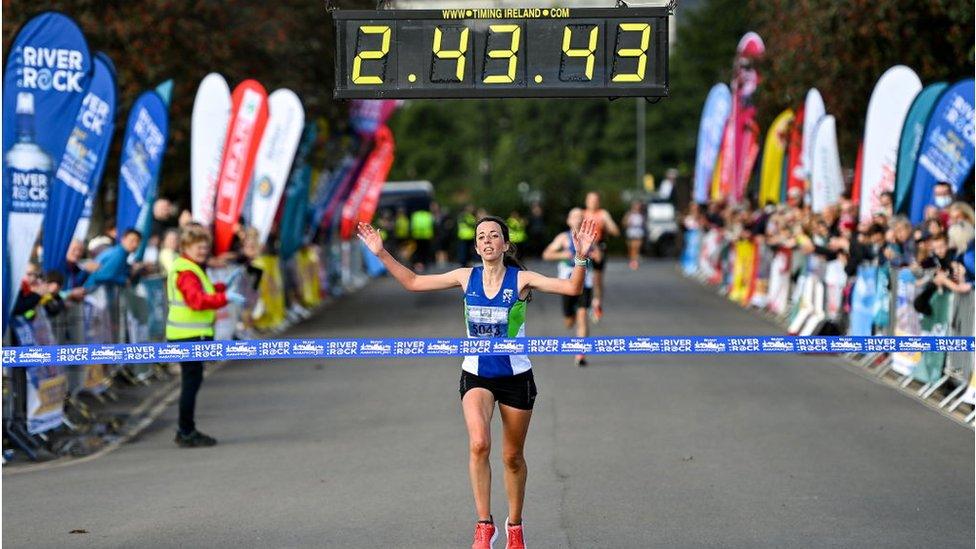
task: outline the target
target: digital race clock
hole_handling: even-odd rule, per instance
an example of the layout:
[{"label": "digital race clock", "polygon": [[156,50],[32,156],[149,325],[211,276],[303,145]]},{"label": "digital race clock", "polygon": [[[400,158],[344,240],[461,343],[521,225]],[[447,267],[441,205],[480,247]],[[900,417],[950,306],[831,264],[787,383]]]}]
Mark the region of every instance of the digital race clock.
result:
[{"label": "digital race clock", "polygon": [[335,98],[490,98],[513,97],[664,97],[668,95],[668,8],[621,8],[597,9],[547,8],[474,8],[431,10],[342,10],[333,12],[336,38]]}]

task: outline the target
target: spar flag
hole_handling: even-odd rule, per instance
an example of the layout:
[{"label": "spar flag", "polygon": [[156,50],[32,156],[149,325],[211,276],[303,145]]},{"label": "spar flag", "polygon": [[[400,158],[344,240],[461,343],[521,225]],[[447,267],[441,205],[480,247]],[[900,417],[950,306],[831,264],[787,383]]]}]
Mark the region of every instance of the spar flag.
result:
[{"label": "spar flag", "polygon": [[232,107],[217,186],[214,229],[214,253],[219,255],[229,250],[233,237],[234,226],[238,222],[245,197],[249,187],[256,155],[268,118],[267,94],[263,86],[255,80],[250,79],[242,82],[236,87],[232,96]]},{"label": "spar flag", "polygon": [[[151,210],[151,201],[155,194],[168,136],[168,113],[166,104],[156,91],[151,90],[143,93],[136,99],[128,118],[120,161],[119,186],[116,221],[117,232],[120,237],[128,229],[141,228],[140,215],[144,209]],[[148,240],[148,235],[143,235],[143,241]]]},{"label": "spar flag", "polygon": [[824,102],[819,90],[813,88],[807,91],[803,110],[802,141],[800,155],[800,164],[795,175],[804,181],[809,182],[812,169],[812,153],[814,142],[814,133],[820,121],[826,114]]},{"label": "spar flag", "polygon": [[726,84],[720,83],[712,87],[706,99],[702,112],[697,143],[693,198],[695,202],[702,203],[708,202],[709,196],[709,188],[721,145],[723,130],[727,122],[731,108],[732,102],[731,92]]},{"label": "spar flag", "polygon": [[958,192],[973,166],[974,160],[974,98],[974,79],[966,79],[955,84],[942,94],[928,121],[919,152],[912,187],[910,217],[913,224],[921,222],[924,216],[924,208],[933,203],[933,186],[940,181],[948,182],[952,187],[954,194]]},{"label": "spar flag", "polygon": [[56,167],[55,162],[61,159],[69,136],[75,126],[75,120],[91,78],[92,66],[90,51],[82,31],[71,18],[56,12],[44,12],[27,21],[11,43],[4,73],[2,107],[3,137],[3,275],[4,325],[20,280],[25,272],[40,229],[48,200],[48,188]]},{"label": "spar flag", "polygon": [[395,145],[392,133],[387,126],[383,125],[375,132],[374,147],[365,162],[361,171],[357,182],[343,208],[339,234],[344,241],[350,239],[354,233],[356,225],[360,222],[370,223],[377,207],[381,191],[393,162]]},{"label": "spar flag", "polygon": [[859,216],[860,222],[869,222],[873,213],[880,209],[880,195],[895,190],[895,172],[898,155],[899,142],[905,118],[914,99],[922,87],[920,79],[912,69],[899,64],[889,69],[879,78],[869,101],[865,124]]},{"label": "spar flag", "polygon": [[251,225],[259,232],[259,241],[262,245],[267,241],[298,147],[305,121],[304,109],[300,100],[294,92],[288,89],[280,89],[271,93],[268,99],[269,117],[258,149],[253,171],[253,185],[249,219]]},{"label": "spar flag", "polygon": [[90,204],[96,194],[104,168],[114,130],[117,91],[114,66],[105,54],[99,52],[95,54],[92,79],[76,117],[74,126],[51,183],[43,230],[43,255],[44,271],[63,270],[66,266],[65,255],[85,206]]},{"label": "spar flag", "polygon": [[204,77],[199,86],[195,97],[191,119],[191,154],[190,163],[191,191],[191,212],[194,220],[208,227],[212,224],[217,182],[219,175],[231,109],[231,94],[227,82],[219,73],[210,73]]},{"label": "spar flag", "polygon": [[898,148],[898,157],[895,173],[895,195],[894,208],[896,213],[907,213],[912,185],[912,180],[915,172],[918,155],[927,122],[940,96],[948,87],[948,83],[938,82],[927,86],[917,95],[910,108],[904,122]]}]

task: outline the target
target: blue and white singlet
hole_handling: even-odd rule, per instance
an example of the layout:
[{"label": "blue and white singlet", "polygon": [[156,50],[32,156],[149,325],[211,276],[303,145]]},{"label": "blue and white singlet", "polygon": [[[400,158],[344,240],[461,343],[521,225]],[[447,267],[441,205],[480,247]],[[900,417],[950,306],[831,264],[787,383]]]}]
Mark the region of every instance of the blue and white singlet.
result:
[{"label": "blue and white singlet", "polygon": [[[499,292],[492,298],[488,298],[485,294],[483,282],[483,267],[472,268],[464,298],[464,313],[468,338],[512,338],[525,336],[525,320],[526,302],[519,299],[518,278],[519,268],[507,266]],[[492,378],[516,375],[531,370],[531,363],[527,355],[501,355],[479,356],[465,356],[461,369],[478,376]]]}]

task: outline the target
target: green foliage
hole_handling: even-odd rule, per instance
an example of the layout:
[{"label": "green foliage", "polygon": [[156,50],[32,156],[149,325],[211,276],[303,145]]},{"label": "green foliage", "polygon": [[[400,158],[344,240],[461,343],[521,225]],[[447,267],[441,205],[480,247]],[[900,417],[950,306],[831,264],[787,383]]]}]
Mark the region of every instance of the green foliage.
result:
[{"label": "green foliage", "polygon": [[767,56],[760,69],[764,79],[756,96],[761,126],[765,128],[783,108],[799,106],[809,88],[816,87],[821,91],[828,112],[837,116],[840,146],[845,164],[853,165],[858,144],[863,135],[864,121],[871,92],[882,73],[893,65],[904,64],[916,71],[925,85],[940,80],[953,81],[973,75],[974,7],[973,1],[944,0],[751,0],[757,27],[767,46]]}]

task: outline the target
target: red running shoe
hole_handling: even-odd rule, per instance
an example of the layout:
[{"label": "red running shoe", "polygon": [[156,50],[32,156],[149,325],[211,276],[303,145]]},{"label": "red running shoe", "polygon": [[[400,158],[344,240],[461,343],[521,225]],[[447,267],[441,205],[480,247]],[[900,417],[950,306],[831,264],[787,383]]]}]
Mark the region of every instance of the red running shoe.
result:
[{"label": "red running shoe", "polygon": [[523,530],[523,526],[521,524],[513,526],[508,523],[508,519],[506,519],[507,542],[506,549],[525,549]]},{"label": "red running shoe", "polygon": [[498,537],[498,533],[497,529],[493,523],[478,522],[475,529],[474,538],[472,545],[472,549],[492,549],[494,543]]}]

